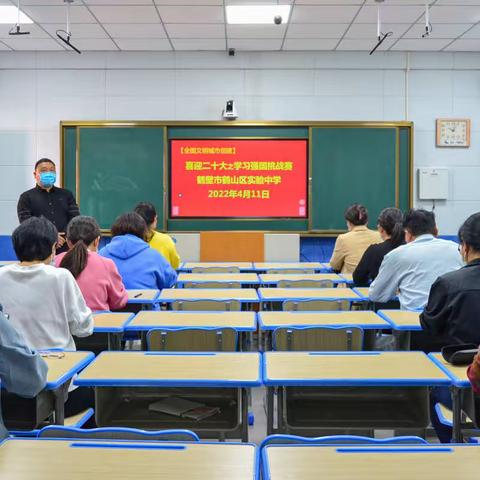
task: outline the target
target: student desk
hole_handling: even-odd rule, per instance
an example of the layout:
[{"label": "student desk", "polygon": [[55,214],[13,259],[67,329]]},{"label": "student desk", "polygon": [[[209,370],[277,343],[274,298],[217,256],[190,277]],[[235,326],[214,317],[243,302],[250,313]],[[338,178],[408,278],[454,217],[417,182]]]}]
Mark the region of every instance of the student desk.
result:
[{"label": "student desk", "polygon": [[194,327],[232,328],[242,334],[244,345],[247,336],[251,336],[257,328],[256,312],[230,312],[214,311],[210,312],[176,311],[141,311],[133,318],[129,322],[124,331],[140,332],[145,336],[148,331],[155,328],[183,328]]},{"label": "student desk", "polygon": [[344,279],[342,279],[339,275],[335,274],[321,273],[316,274],[259,274],[261,285],[272,285],[277,286],[278,282],[283,281],[328,281],[334,284],[345,283]]},{"label": "student desk", "polygon": [[129,321],[134,317],[134,313],[124,312],[96,312],[93,314],[94,320],[94,333],[106,333],[108,336],[108,350],[120,350],[121,342],[121,338]]},{"label": "student desk", "polygon": [[21,401],[20,412],[15,411],[15,404],[18,404],[19,398],[15,395],[7,394],[4,400],[8,397],[7,407],[3,413],[4,419],[8,429],[22,431],[35,429],[54,412],[54,424],[64,425],[64,405],[70,381],[73,376],[93,360],[94,356],[91,352],[71,351],[66,352],[56,351],[40,352],[48,366],[47,382],[44,388],[35,398]]},{"label": "student desk", "polygon": [[[258,319],[260,328],[259,333],[263,333],[265,348],[267,351],[268,341],[268,333],[278,328],[286,328],[313,327],[317,326],[328,327],[353,326],[357,326],[374,334],[375,330],[379,330],[389,328],[388,322],[380,317],[372,311],[354,311],[312,312],[290,312],[276,311],[274,312],[259,312]],[[260,338],[259,344],[262,343]],[[368,339],[364,338],[364,342]]]},{"label": "student desk", "polygon": [[203,283],[208,282],[231,283],[239,283],[243,285],[255,285],[259,284],[259,277],[254,273],[207,273],[203,274],[189,273],[179,273],[177,280],[177,287],[183,287],[185,283]]},{"label": "student desk", "polygon": [[158,299],[159,302],[166,303],[172,303],[178,301],[190,301],[188,300],[205,301],[212,300],[223,301],[236,300],[242,303],[251,305],[259,302],[256,290],[244,288],[238,289],[231,288],[221,289],[163,289]]},{"label": "student desk", "polygon": [[420,324],[419,317],[421,312],[417,311],[387,310],[379,310],[378,314],[390,324],[394,332],[397,349],[406,350],[410,350],[411,331],[418,331],[423,329]]},{"label": "student desk", "polygon": [[260,300],[266,309],[272,309],[274,303],[282,303],[287,300],[325,300],[332,301],[347,300],[351,302],[362,300],[354,290],[347,288],[259,288],[258,293]]},{"label": "student desk", "polygon": [[277,404],[277,431],[304,434],[309,431],[333,428],[342,430],[356,428],[367,429],[426,428],[429,422],[429,386],[448,386],[451,382],[447,375],[422,352],[266,352],[263,356],[264,383],[267,387],[267,433],[274,433],[274,388],[278,387]]},{"label": "student desk", "polygon": [[128,297],[127,305],[140,305],[144,308],[152,309],[155,304],[159,303],[158,298],[160,294],[160,291],[156,289],[127,289]]},{"label": "student desk", "polygon": [[354,283],[353,278],[353,274],[349,273],[351,274],[343,273],[345,274],[339,274],[339,276],[343,279],[344,279],[347,284],[352,284]]},{"label": "student desk", "polygon": [[[468,417],[474,419],[479,417],[475,407],[474,395],[472,391],[470,382],[467,376],[467,366],[454,366],[445,361],[440,353],[430,353],[429,356],[448,376],[452,382],[451,389],[452,397],[453,429],[452,441],[457,443],[463,441],[462,429],[463,431],[462,411],[464,410]],[[475,434],[478,435],[478,429]]]},{"label": "student desk", "polygon": [[330,263],[326,262],[327,263],[322,263],[322,271],[326,273],[333,272],[334,272],[334,270],[331,266]]},{"label": "student desk", "polygon": [[411,445],[397,446],[381,445],[330,446],[312,445],[268,445],[262,452],[263,479],[268,480],[289,480],[293,479],[316,480],[323,478],[331,480],[384,480],[390,478],[398,480],[415,480],[419,479],[432,480],[450,480],[454,479],[471,480],[477,479],[480,468],[480,447],[476,445]]},{"label": "student desk", "polygon": [[253,266],[252,262],[185,262],[179,267],[178,271],[183,272],[191,272],[195,268],[208,268],[223,267],[221,268],[235,267],[242,271],[253,271]]},{"label": "student desk", "polygon": [[254,262],[253,269],[258,272],[265,272],[272,269],[285,270],[296,269],[300,270],[305,269],[313,270],[316,272],[320,272],[323,268],[322,264],[318,262]]},{"label": "student desk", "polygon": [[8,439],[0,445],[0,479],[5,480],[50,480],[59,476],[71,480],[84,480],[88,478],[97,478],[103,480],[160,479],[205,480],[254,480],[257,467],[257,456],[255,444],[221,443],[196,443],[119,441],[34,439],[30,440],[16,439]]},{"label": "student desk", "polygon": [[[95,387],[95,410],[96,422],[99,427],[114,427],[118,426],[148,429],[183,428],[192,429],[204,437],[240,438],[244,441],[248,441],[248,402],[247,389],[261,384],[260,354],[254,352],[232,353],[200,352],[196,353],[162,352],[103,352],[75,380],[75,385]],[[220,413],[199,422],[156,412],[149,411],[149,404],[170,396],[189,398],[211,406],[220,407]]]}]

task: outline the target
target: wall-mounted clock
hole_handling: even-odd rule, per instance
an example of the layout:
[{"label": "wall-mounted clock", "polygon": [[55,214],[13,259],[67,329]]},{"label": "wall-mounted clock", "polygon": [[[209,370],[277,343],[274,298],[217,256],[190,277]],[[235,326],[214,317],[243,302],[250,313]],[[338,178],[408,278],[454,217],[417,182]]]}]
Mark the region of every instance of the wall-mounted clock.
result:
[{"label": "wall-mounted clock", "polygon": [[470,147],[470,119],[436,119],[436,147]]}]

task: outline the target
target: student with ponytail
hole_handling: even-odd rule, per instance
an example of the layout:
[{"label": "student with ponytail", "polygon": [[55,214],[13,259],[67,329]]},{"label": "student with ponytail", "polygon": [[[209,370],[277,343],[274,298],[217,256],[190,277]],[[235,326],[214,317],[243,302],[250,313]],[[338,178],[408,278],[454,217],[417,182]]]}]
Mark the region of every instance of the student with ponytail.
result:
[{"label": "student with ponytail", "polygon": [[365,251],[370,245],[382,242],[380,236],[377,232],[368,229],[368,213],[366,208],[360,204],[354,204],[347,208],[344,215],[348,229],[347,233],[339,235],[337,238],[332,256],[330,260],[330,264],[333,269],[342,273],[353,273]]},{"label": "student with ponytail", "polygon": [[58,255],[55,260],[56,265],[70,271],[76,280],[88,306],[94,311],[105,310],[114,310],[123,308],[127,304],[128,296],[119,273],[115,264],[112,260],[100,256],[97,252],[100,239],[100,229],[95,219],[87,216],[79,216],[72,219],[68,225],[66,237],[69,251]]},{"label": "student with ponytail", "polygon": [[403,224],[403,214],[398,208],[386,208],[380,212],[377,222],[377,228],[381,237],[384,241],[381,243],[369,246],[362,257],[357,267],[353,273],[353,279],[356,286],[361,287],[366,287],[377,277],[384,256],[392,250],[405,243]]}]

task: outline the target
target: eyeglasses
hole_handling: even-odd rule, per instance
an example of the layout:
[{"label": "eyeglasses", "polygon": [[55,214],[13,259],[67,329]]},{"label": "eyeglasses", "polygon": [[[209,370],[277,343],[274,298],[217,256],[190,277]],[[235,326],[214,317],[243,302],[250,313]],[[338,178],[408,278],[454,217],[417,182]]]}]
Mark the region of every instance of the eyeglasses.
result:
[{"label": "eyeglasses", "polygon": [[55,358],[60,359],[65,357],[65,352],[61,351],[55,352],[57,351],[40,351],[39,353],[42,358]]}]

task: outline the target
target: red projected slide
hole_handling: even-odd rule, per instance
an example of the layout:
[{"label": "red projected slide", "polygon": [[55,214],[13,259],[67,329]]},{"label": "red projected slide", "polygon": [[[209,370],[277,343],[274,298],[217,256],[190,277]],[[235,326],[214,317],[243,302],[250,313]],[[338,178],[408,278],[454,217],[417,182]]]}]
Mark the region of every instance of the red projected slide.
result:
[{"label": "red projected slide", "polygon": [[189,217],[288,217],[305,218],[307,214],[307,140],[263,140],[171,140],[171,218]]}]

